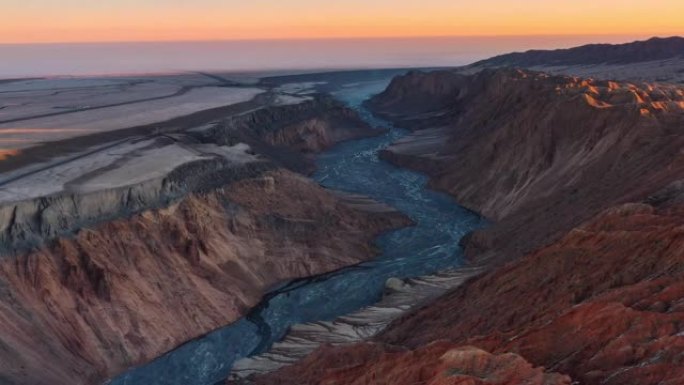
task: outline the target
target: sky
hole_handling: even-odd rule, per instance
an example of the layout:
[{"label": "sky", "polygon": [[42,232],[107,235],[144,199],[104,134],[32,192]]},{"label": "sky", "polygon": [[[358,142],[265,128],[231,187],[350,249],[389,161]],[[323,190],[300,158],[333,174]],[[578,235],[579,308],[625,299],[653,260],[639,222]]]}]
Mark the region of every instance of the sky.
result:
[{"label": "sky", "polygon": [[261,39],[299,39],[386,37],[455,36],[570,35],[684,35],[684,1],[680,0],[357,0],[24,0],[0,0],[0,43],[111,42]]}]

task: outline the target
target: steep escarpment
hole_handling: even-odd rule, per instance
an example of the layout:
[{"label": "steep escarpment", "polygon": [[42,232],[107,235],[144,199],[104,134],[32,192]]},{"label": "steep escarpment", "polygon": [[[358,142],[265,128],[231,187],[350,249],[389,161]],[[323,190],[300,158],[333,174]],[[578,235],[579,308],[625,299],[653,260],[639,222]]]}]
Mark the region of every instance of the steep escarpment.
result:
[{"label": "steep escarpment", "polygon": [[326,149],[337,143],[347,140],[378,135],[382,133],[382,129],[374,129],[358,116],[356,112],[327,95],[317,95],[313,99],[298,103],[261,109],[250,113],[232,117],[202,132],[199,136],[204,140],[214,143],[232,145],[236,143],[246,143],[255,151],[265,155],[273,161],[291,170],[307,173],[314,171],[311,155]]},{"label": "steep escarpment", "polygon": [[519,384],[542,385],[570,385],[572,380],[567,376],[548,372],[542,368],[534,367],[519,356],[511,353],[495,355],[471,346],[457,346],[447,341],[439,341],[413,351],[388,345],[367,343],[344,347],[323,347],[303,361],[277,373],[257,378],[254,384],[261,385],[277,384],[284,385],[331,385],[335,384],[364,385],[412,385],[419,384],[434,385],[479,384],[514,385]]},{"label": "steep escarpment", "polygon": [[[185,342],[226,325],[246,314],[272,286],[288,280],[324,273],[367,260],[377,253],[370,243],[379,232],[408,224],[408,219],[392,209],[328,191],[300,175],[284,169],[276,155],[284,153],[303,158],[301,143],[314,143],[305,148],[312,152],[360,133],[372,132],[360,124],[352,111],[333,104],[314,100],[301,105],[267,107],[233,119],[252,123],[240,126],[243,132],[267,126],[275,129],[249,134],[283,152],[271,152],[269,147],[249,146],[242,141],[224,142],[219,126],[238,128],[230,118],[210,128],[124,140],[99,151],[91,151],[4,177],[0,194],[0,235],[2,243],[0,271],[0,384],[96,384],[135,365],[143,364]],[[288,140],[268,139],[267,133],[276,131]],[[324,139],[310,141],[308,134]]]},{"label": "steep escarpment", "polygon": [[[495,225],[470,237],[468,254],[485,259],[508,259],[530,251],[550,241],[600,211],[617,203],[642,199],[684,173],[684,161],[680,152],[684,139],[680,129],[684,123],[684,91],[676,87],[589,80],[517,70],[488,70],[472,76],[446,72],[424,73],[413,72],[394,80],[393,85],[370,102],[371,108],[416,132],[383,152],[383,156],[396,163],[426,172],[432,177],[431,186],[451,193],[462,204],[494,220]],[[426,84],[445,83],[456,85],[450,93],[438,92],[447,97],[434,107],[425,106],[418,110],[404,112],[404,103],[422,99],[433,92],[428,86],[397,100],[398,90],[411,88],[422,79]]]},{"label": "steep escarpment", "polygon": [[639,384],[680,383],[684,378],[681,362],[684,346],[682,339],[682,299],[684,295],[682,283],[681,228],[683,209],[681,202],[673,204],[661,202],[657,204],[638,203],[616,206],[568,233],[559,241],[504,267],[491,272],[446,296],[389,329],[381,340],[411,346],[420,346],[434,339],[446,337],[493,351],[512,351],[522,355],[535,364],[550,367],[586,384]]},{"label": "steep escarpment", "polygon": [[[231,147],[221,147],[213,145],[198,145],[187,138],[172,140],[157,137],[134,148],[125,145],[115,149],[127,154],[99,165],[96,156],[83,158],[78,166],[73,162],[40,175],[34,175],[32,180],[19,180],[5,185],[0,204],[0,254],[14,254],[25,251],[61,236],[70,236],[82,228],[110,220],[127,216],[152,208],[166,206],[191,193],[211,190],[241,179],[255,177],[276,167],[270,162],[244,152],[247,148],[243,145]],[[68,174],[77,168],[73,175]]]},{"label": "steep escarpment", "polygon": [[[680,193],[673,195],[671,191],[682,190],[674,187],[645,203],[630,203],[613,207],[569,232],[557,242],[476,278],[421,309],[396,321],[371,344],[361,344],[322,350],[307,358],[307,363],[318,364],[313,367],[303,362],[292,368],[260,378],[256,383],[269,384],[298,372],[307,383],[320,384],[334,377],[338,383],[363,383],[372,372],[375,383],[403,383],[396,378],[406,377],[411,384],[432,384],[431,371],[418,378],[410,376],[411,368],[435,364],[425,359],[423,353],[441,345],[443,349],[479,349],[497,356],[518,357],[536,367],[543,367],[583,384],[677,384],[684,381],[684,371],[681,361],[684,351],[684,276],[682,250],[684,210]],[[487,374],[469,383],[522,383],[514,376],[525,371],[516,370],[502,377],[502,382],[488,381],[492,376]],[[396,360],[397,352],[405,358]]]},{"label": "steep escarpment", "polygon": [[83,227],[126,216],[151,208],[165,206],[190,193],[215,189],[233,181],[256,176],[265,171],[283,166],[301,172],[311,172],[313,168],[310,155],[342,141],[359,137],[376,135],[382,131],[370,127],[352,110],[324,95],[298,103],[264,107],[239,115],[224,118],[211,126],[186,132],[131,139],[83,155],[77,154],[65,160],[57,159],[47,164],[6,173],[0,181],[0,253],[11,253],[31,248],[56,237],[69,235]]},{"label": "steep escarpment", "polygon": [[0,304],[0,324],[3,329],[0,367],[7,383],[82,384],[91,383],[153,358],[185,341],[234,321],[255,304],[269,287],[284,280],[326,272],[370,258],[375,252],[368,244],[376,233],[406,223],[400,215],[384,212],[367,213],[352,209],[337,197],[299,176],[285,171],[278,171],[232,183],[211,192],[190,195],[168,207],[146,211],[128,218],[111,221],[80,231],[72,238],[61,238],[32,252],[1,259],[0,266],[3,300]]},{"label": "steep escarpment", "polygon": [[[448,191],[470,207],[484,213],[494,221],[491,230],[478,231],[464,242],[473,257],[496,262],[489,271],[472,279],[420,309],[398,319],[370,343],[320,349],[298,365],[254,379],[257,384],[292,383],[296,372],[305,383],[408,383],[412,384],[455,383],[487,384],[491,383],[674,384],[683,383],[684,339],[682,229],[683,223],[681,133],[684,106],[682,90],[675,87],[629,84],[553,76],[524,71],[502,70],[467,76],[446,72],[408,74],[369,104],[377,111],[416,131],[383,154],[389,160],[430,173],[433,186]],[[426,106],[406,114],[391,92],[426,77],[432,85],[440,78],[461,86],[436,107]],[[427,86],[403,97],[420,99]],[[496,371],[502,360],[514,370]],[[454,364],[447,360],[453,357],[472,357]],[[464,362],[491,362],[468,367]]]}]

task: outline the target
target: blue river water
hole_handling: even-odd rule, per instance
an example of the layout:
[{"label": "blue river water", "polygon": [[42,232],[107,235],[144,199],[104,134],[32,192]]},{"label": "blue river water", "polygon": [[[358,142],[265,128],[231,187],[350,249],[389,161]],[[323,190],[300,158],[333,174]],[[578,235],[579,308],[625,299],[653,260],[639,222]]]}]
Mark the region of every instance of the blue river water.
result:
[{"label": "blue river water", "polygon": [[483,225],[483,221],[475,214],[457,205],[451,197],[426,188],[427,176],[395,167],[379,159],[377,152],[408,133],[375,117],[362,106],[363,101],[384,89],[390,79],[341,85],[333,94],[359,112],[371,125],[390,128],[388,132],[378,137],[356,140],[343,143],[317,157],[317,171],[314,177],[321,185],[338,190],[366,195],[395,207],[410,217],[417,225],[386,233],[376,240],[382,254],[374,260],[328,274],[294,281],[272,292],[246,317],[230,325],[184,345],[144,366],[133,369],[110,381],[110,385],[213,385],[222,382],[229,374],[232,364],[238,359],[263,352],[285,335],[290,325],[319,320],[330,320],[376,302],[380,299],[386,280],[391,277],[409,277],[429,274],[448,268],[461,266],[462,260],[458,242],[463,235]]}]

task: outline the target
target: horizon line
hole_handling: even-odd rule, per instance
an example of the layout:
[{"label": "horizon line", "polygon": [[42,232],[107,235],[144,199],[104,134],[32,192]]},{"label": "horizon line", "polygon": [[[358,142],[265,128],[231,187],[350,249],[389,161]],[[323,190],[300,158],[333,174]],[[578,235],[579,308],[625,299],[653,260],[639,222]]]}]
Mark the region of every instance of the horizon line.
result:
[{"label": "horizon line", "polygon": [[277,37],[267,38],[228,38],[206,39],[170,39],[148,40],[108,40],[58,41],[18,42],[0,42],[0,46],[57,45],[119,44],[138,44],[161,43],[205,43],[228,42],[266,42],[289,41],[348,41],[397,40],[414,39],[418,40],[429,39],[472,38],[514,38],[547,37],[551,38],[576,37],[627,37],[641,39],[684,37],[684,34],[659,33],[651,34],[608,33],[602,34],[581,33],[577,34],[569,34],[559,33],[555,34],[475,34],[453,35],[399,35],[377,36],[360,36],[302,37],[281,38]]}]

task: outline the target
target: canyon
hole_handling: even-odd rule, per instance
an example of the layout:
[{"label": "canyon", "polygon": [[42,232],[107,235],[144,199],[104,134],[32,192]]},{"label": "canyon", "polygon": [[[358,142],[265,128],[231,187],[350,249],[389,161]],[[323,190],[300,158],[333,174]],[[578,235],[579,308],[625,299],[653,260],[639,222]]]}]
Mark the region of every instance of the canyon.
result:
[{"label": "canyon", "polygon": [[469,75],[456,71],[411,72],[395,78],[386,91],[366,103],[374,112],[414,132],[382,151],[383,159],[429,174],[431,187],[453,194],[459,203],[488,217],[492,225],[469,234],[461,242],[471,263],[489,265],[489,270],[393,321],[387,328],[365,343],[323,346],[300,362],[274,372],[251,377],[254,384],[562,384],[674,384],[682,382],[681,241],[682,184],[681,129],[684,125],[683,91],[677,85],[598,80],[517,69],[488,69]]},{"label": "canyon", "polygon": [[681,224],[684,219],[684,89],[681,85],[682,38],[667,38],[614,46],[594,45],[555,51],[533,51],[500,56],[460,68],[262,75],[201,74],[83,79],[30,79],[0,84],[0,98],[6,97],[0,172],[0,384],[294,384],[440,384],[676,384],[684,382],[684,297]]},{"label": "canyon", "polygon": [[[327,190],[287,168],[307,167],[309,154],[346,139],[380,133],[356,118],[355,113],[330,99],[306,98],[290,103],[271,105],[192,129],[127,139],[103,150],[52,160],[29,172],[19,167],[4,183],[1,222],[3,253],[0,263],[2,285],[0,369],[3,383],[38,384],[94,384],[243,317],[272,287],[292,279],[324,273],[366,260],[378,253],[370,242],[382,231],[411,224],[406,217],[387,206]],[[249,142],[231,143],[234,132],[252,131]]]},{"label": "canyon", "polygon": [[[375,111],[416,132],[383,151],[383,157],[397,164],[425,172],[432,177],[431,186],[454,195],[458,202],[495,221],[494,225],[471,235],[466,244],[468,255],[481,260],[516,257],[545,244],[611,205],[642,199],[672,182],[682,173],[682,136],[678,129],[683,124],[684,90],[675,86],[603,81],[517,70],[484,70],[476,75],[461,75],[453,72],[411,73],[397,79],[369,104]],[[422,105],[412,101],[436,98],[441,100]]]}]

